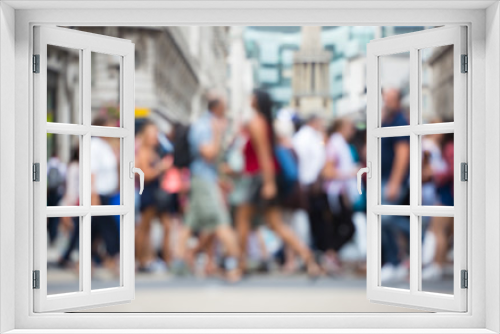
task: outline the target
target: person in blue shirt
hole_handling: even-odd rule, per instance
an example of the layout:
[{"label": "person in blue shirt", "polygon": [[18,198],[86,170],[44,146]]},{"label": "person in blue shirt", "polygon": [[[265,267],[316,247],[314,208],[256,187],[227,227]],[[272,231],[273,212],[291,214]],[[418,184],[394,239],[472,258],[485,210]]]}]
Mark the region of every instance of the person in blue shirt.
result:
[{"label": "person in blue shirt", "polygon": [[241,276],[238,266],[239,249],[234,231],[230,225],[230,217],[219,183],[218,167],[222,154],[222,141],[227,122],[225,117],[226,103],[224,96],[217,93],[211,93],[208,98],[208,110],[196,121],[192,125],[189,131],[188,138],[192,160],[190,166],[191,180],[188,209],[185,216],[186,229],[181,237],[180,244],[183,249],[192,232],[197,232],[214,235],[223,244],[226,254],[224,264],[226,271],[226,277],[228,281],[238,281]]},{"label": "person in blue shirt", "polygon": [[[409,137],[388,137],[381,140],[381,181],[382,185],[381,200],[381,205],[404,205],[408,194],[409,188],[409,156],[410,152]],[[402,281],[406,279],[408,272],[407,268],[401,265],[400,251],[398,241],[398,237],[401,233],[404,235],[409,235],[409,217],[399,216],[382,216],[382,226],[381,230],[382,236],[382,262],[381,277],[382,285],[390,281]],[[383,106],[381,123],[382,127],[390,127],[405,126],[409,124],[403,113],[401,106],[401,95],[399,90],[394,88],[383,89]]]}]

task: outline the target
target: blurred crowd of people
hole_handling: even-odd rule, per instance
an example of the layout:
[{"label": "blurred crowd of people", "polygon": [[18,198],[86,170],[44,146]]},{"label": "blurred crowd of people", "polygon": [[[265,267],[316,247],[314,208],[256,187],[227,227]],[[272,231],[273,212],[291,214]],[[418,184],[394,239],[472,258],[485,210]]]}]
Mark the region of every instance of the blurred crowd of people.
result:
[{"label": "blurred crowd of people", "polygon": [[[359,199],[354,178],[359,166],[358,156],[350,143],[356,132],[353,122],[347,118],[337,119],[328,130],[319,115],[311,115],[305,120],[301,120],[291,113],[285,111],[274,117],[270,95],[262,90],[254,90],[251,100],[252,114],[230,134],[227,130],[225,95],[212,92],[208,97],[207,111],[188,127],[177,125],[167,134],[168,148],[162,147],[157,126],[148,120],[139,127],[137,137],[136,166],[144,171],[146,185],[140,200],[140,216],[137,227],[136,251],[139,272],[153,270],[152,266],[158,255],[173,272],[194,272],[199,252],[205,254],[204,273],[222,275],[230,281],[236,281],[253,270],[267,271],[277,267],[289,273],[304,269],[312,277],[340,272],[342,266],[337,252],[351,239],[355,229],[352,220],[353,206]],[[151,223],[156,216],[162,222],[164,234],[161,253],[157,255],[150,243]],[[176,239],[171,237],[170,232],[174,225],[173,221],[177,221]]]},{"label": "blurred crowd of people", "polygon": [[[255,89],[250,102],[251,115],[240,124],[228,126],[226,99],[221,92],[210,92],[207,97],[207,110],[190,125],[176,124],[169,133],[161,133],[156,124],[146,119],[136,125],[136,166],[144,171],[144,191],[140,197],[136,185],[136,235],[135,246],[137,271],[147,273],[165,269],[177,275],[215,275],[234,283],[249,273],[279,270],[288,273],[304,271],[311,277],[340,274],[347,269],[339,254],[355,233],[364,233],[362,223],[366,224],[366,197],[357,193],[356,172],[365,165],[366,147],[366,131],[357,129],[350,117],[335,118],[331,123],[314,113],[302,119],[290,109],[273,113],[273,103],[267,91]],[[453,137],[448,135],[431,135],[422,137],[422,205],[453,205]],[[93,137],[91,143],[92,205],[111,205],[119,203],[120,140],[115,138]],[[381,156],[382,204],[409,205],[409,137],[388,137],[381,140]],[[383,216],[381,220],[382,246],[381,281],[408,280],[409,241],[409,217]],[[441,279],[447,261],[453,233],[453,219],[441,217],[423,217],[425,259],[424,278]],[[71,163],[63,167],[56,156],[48,160],[48,205],[79,205],[79,151],[73,150]],[[97,216],[92,218],[92,258],[95,266],[103,266],[118,274],[120,245],[119,216]],[[79,245],[79,218],[67,219],[48,218],[49,241],[54,240],[61,225],[71,240],[59,259],[59,266],[70,266],[76,261],[69,256]],[[400,91],[386,88],[383,93],[382,127],[408,125],[406,114],[401,105]],[[159,246],[153,242],[152,232],[155,222],[160,222],[162,234]],[[116,120],[98,116],[93,125],[116,126]],[[364,276],[366,269],[364,259],[355,265],[354,271]],[[361,225],[352,219],[356,213],[364,216]]]}]

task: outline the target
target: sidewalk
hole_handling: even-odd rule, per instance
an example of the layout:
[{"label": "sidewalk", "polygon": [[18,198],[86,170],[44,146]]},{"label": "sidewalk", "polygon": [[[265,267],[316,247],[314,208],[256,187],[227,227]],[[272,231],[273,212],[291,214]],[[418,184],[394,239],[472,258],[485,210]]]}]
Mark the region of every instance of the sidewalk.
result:
[{"label": "sidewalk", "polygon": [[303,275],[287,276],[275,274],[266,276],[252,276],[236,284],[229,284],[216,278],[200,279],[192,277],[178,278],[166,275],[138,275],[136,282],[136,297],[134,301],[128,304],[93,309],[88,312],[422,312],[416,310],[372,303],[367,300],[365,291],[366,283],[363,279],[347,278],[341,278],[337,279],[327,278],[312,280]]}]

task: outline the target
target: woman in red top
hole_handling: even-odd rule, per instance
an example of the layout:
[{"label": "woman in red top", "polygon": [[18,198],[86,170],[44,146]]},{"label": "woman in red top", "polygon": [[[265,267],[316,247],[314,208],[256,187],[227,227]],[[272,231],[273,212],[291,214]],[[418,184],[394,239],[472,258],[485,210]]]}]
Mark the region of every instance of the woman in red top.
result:
[{"label": "woman in red top", "polygon": [[245,266],[247,243],[250,227],[250,223],[255,213],[262,213],[266,222],[282,240],[302,258],[307,267],[307,271],[310,276],[316,276],[320,275],[320,269],[314,259],[313,253],[300,240],[282,220],[281,211],[278,205],[278,191],[276,179],[276,175],[279,171],[279,166],[274,155],[274,133],[272,125],[272,102],[268,93],[260,90],[254,90],[251,103],[252,109],[256,112],[245,126],[249,139],[243,150],[245,161],[244,174],[248,182],[247,193],[243,202],[236,210],[236,226],[240,242],[242,254],[240,265],[244,271]]}]

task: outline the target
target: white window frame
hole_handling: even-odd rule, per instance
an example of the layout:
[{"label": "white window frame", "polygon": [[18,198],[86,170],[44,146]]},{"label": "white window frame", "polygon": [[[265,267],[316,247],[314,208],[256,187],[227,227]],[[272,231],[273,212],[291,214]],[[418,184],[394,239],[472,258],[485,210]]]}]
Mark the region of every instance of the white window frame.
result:
[{"label": "white window frame", "polygon": [[[75,310],[97,306],[123,303],[133,301],[135,293],[134,212],[134,180],[130,177],[129,168],[133,168],[135,157],[134,83],[135,61],[134,44],[127,40],[69,29],[43,25],[34,27],[34,54],[39,54],[39,73],[33,74],[34,94],[33,98],[34,122],[34,162],[39,164],[39,181],[33,184],[34,216],[33,214],[34,248],[33,268],[39,272],[39,288],[34,290],[34,312],[44,312],[64,310]],[[47,230],[45,223],[47,217],[79,217],[80,240],[79,263],[79,290],[75,292],[47,295]],[[48,44],[79,51],[80,80],[79,91],[79,121],[75,124],[55,122],[47,122],[47,48]],[[80,206],[47,206],[46,190],[47,186],[47,133],[78,136],[80,151]],[[120,215],[120,249],[119,258],[120,282],[118,287],[91,290],[91,217],[106,215]],[[120,122],[118,127],[95,126],[91,124],[91,52],[118,56],[120,60],[119,90]],[[120,205],[91,205],[91,136],[119,138],[120,142],[120,170],[119,177]]]},{"label": "white window frame", "polygon": [[[450,25],[433,29],[389,37],[371,41],[367,47],[367,162],[371,169],[367,184],[367,295],[370,300],[397,305],[410,305],[428,310],[467,311],[467,291],[461,287],[461,270],[467,270],[466,230],[467,226],[467,189],[471,183],[461,180],[460,169],[462,163],[467,163],[467,135],[466,126],[467,104],[467,73],[461,73],[461,56],[467,54],[466,27]],[[433,124],[423,124],[421,112],[421,49],[438,46],[453,45],[453,64],[454,118],[452,122]],[[439,217],[454,217],[454,261],[453,294],[444,294],[422,291],[421,278],[421,264],[422,216]],[[421,135],[454,132],[454,206],[434,206],[422,205],[421,172],[422,158]],[[380,282],[381,258],[381,219],[382,215],[400,215],[407,216],[410,229],[409,243],[410,247],[409,289],[399,289],[384,287]],[[383,57],[404,53],[409,52],[408,62],[410,95],[410,109],[409,126],[382,127],[381,120],[382,101],[381,94],[380,64]],[[410,201],[409,205],[382,205],[381,200],[382,191],[381,172],[381,140],[395,136],[405,136],[409,138],[410,152],[409,163]]]},{"label": "white window frame", "polygon": [[[198,328],[189,332],[209,332],[235,332],[237,328],[254,328],[256,332],[282,332],[296,328],[303,328],[295,332],[345,332],[347,328],[352,333],[416,333],[409,328],[419,328],[422,333],[454,332],[471,333],[488,333],[500,331],[498,316],[500,309],[500,262],[497,256],[484,256],[488,254],[499,255],[500,233],[499,224],[500,176],[498,172],[500,136],[498,132],[500,101],[498,92],[500,88],[500,13],[497,2],[448,2],[444,1],[396,3],[378,2],[301,2],[289,3],[278,1],[230,4],[204,3],[195,9],[186,2],[145,3],[121,2],[135,9],[105,10],[101,7],[120,6],[112,2],[78,2],[74,4],[47,1],[25,2],[8,1],[0,4],[0,41],[2,48],[0,59],[2,72],[0,91],[1,97],[0,130],[0,179],[1,213],[0,286],[2,297],[0,312],[2,330],[16,329],[15,333],[32,333],[39,329],[51,328],[50,332],[70,333],[85,328],[90,332],[113,332],[144,333],[148,328],[160,332],[178,332],[182,328]],[[468,145],[470,186],[468,192],[469,203],[468,213],[470,242],[467,246],[469,274],[468,313],[396,314],[366,314],[362,313],[268,314],[154,314],[34,314],[31,285],[32,251],[32,204],[29,198],[32,191],[31,175],[32,137],[32,100],[27,98],[32,96],[31,62],[32,28],[34,24],[83,25],[221,25],[225,24],[260,25],[422,25],[459,24],[468,26],[469,41],[468,52],[470,60],[468,82],[468,131],[471,135]],[[41,10],[46,6],[73,7],[57,10]],[[15,97],[9,96],[14,90],[10,85],[15,79]],[[142,6],[151,6],[155,9],[136,10]],[[12,189],[15,189],[15,199],[9,199]],[[6,129],[14,120],[15,130]],[[486,183],[486,171],[491,172]],[[463,9],[452,9],[453,4]],[[14,204],[15,211],[7,206]],[[488,142],[484,133],[488,131]]]}]

